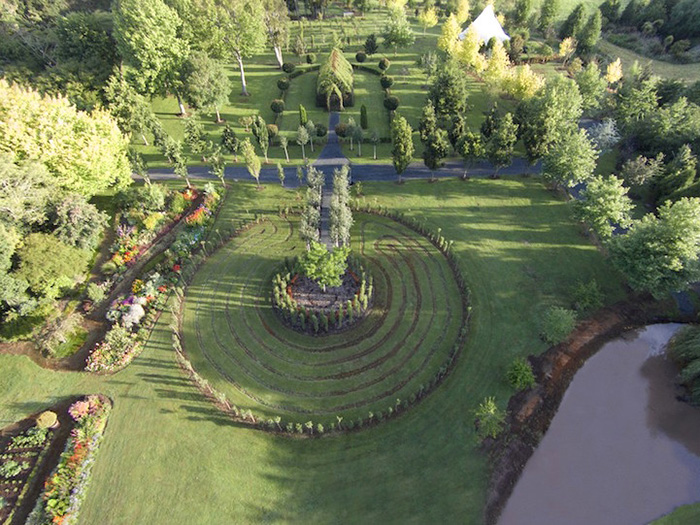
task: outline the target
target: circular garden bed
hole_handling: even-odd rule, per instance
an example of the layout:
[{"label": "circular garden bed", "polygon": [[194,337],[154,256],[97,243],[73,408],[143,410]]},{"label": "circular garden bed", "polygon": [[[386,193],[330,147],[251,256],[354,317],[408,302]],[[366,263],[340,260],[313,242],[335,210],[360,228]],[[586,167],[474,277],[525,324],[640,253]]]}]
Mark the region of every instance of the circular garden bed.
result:
[{"label": "circular garden bed", "polygon": [[274,308],[285,323],[298,331],[319,335],[337,332],[349,328],[365,317],[370,310],[373,294],[373,279],[355,256],[349,256],[348,261],[348,268],[342,276],[340,285],[324,288],[316,282],[301,273],[297,260],[287,261],[282,271],[274,276],[272,299]]},{"label": "circular garden bed", "polygon": [[440,383],[465,340],[468,308],[462,280],[447,256],[436,246],[446,244],[434,242],[398,221],[371,214],[357,212],[352,233],[352,248],[372,270],[373,295],[371,308],[351,328],[319,337],[293,329],[275,312],[271,282],[283,257],[303,255],[305,245],[297,238],[298,222],[295,218],[271,218],[249,228],[220,248],[200,266],[186,292],[180,328],[184,350],[195,370],[242,413],[255,413],[255,422],[268,422],[271,429],[293,431],[313,422],[313,429],[344,430],[375,423],[410,407]]}]

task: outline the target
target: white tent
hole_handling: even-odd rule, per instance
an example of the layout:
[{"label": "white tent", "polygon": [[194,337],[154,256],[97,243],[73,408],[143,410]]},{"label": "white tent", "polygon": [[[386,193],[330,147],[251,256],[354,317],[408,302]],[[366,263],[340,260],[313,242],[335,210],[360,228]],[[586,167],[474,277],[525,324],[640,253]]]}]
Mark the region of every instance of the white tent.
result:
[{"label": "white tent", "polygon": [[489,40],[494,37],[503,42],[511,38],[505,33],[494,12],[493,5],[489,4],[484,9],[480,15],[472,22],[473,23],[459,35],[460,41],[464,39],[467,32],[474,29],[482,42],[488,43]]}]

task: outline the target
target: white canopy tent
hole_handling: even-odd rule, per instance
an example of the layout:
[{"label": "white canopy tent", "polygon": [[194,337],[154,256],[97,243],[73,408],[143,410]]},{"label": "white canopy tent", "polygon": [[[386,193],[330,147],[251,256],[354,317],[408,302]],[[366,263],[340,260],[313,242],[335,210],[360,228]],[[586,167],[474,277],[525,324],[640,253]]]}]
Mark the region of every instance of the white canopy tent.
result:
[{"label": "white canopy tent", "polygon": [[475,31],[482,42],[488,43],[490,39],[494,37],[503,42],[511,38],[505,33],[494,12],[493,5],[489,4],[484,9],[480,15],[459,35],[459,39],[463,40],[467,32],[471,30]]}]

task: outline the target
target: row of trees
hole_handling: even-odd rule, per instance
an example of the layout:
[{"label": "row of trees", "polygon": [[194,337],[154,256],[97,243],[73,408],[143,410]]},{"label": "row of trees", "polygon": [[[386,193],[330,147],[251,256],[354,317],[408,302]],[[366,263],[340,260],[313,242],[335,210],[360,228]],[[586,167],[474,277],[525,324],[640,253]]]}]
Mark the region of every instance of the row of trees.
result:
[{"label": "row of trees", "polygon": [[319,170],[309,165],[306,172],[307,189],[305,199],[305,205],[301,215],[300,226],[300,237],[306,244],[307,251],[311,248],[312,243],[320,241],[321,212],[322,194],[325,181],[325,175]]},{"label": "row of trees", "polygon": [[333,193],[331,197],[330,208],[330,223],[329,227],[330,237],[336,247],[345,246],[349,246],[350,242],[350,231],[354,221],[353,220],[350,204],[349,178],[350,170],[349,166],[346,165],[339,169],[335,168],[333,175]]}]

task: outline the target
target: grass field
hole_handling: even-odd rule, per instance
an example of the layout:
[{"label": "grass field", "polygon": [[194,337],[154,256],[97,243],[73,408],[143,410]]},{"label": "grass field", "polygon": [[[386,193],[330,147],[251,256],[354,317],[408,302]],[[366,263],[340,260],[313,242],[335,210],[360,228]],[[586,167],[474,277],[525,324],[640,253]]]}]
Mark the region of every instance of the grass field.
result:
[{"label": "grass field", "polygon": [[301,255],[303,247],[298,238],[298,220],[275,218],[256,226],[218,252],[200,269],[187,293],[183,321],[184,347],[196,369],[243,411],[250,409],[268,420],[280,414],[284,422],[304,423],[310,419],[328,429],[341,415],[347,423],[396,408],[396,399],[407,401],[427,385],[449,358],[466,314],[463,310],[460,291],[446,258],[427,239],[395,221],[366,214],[356,214],[352,245],[355,252],[365,258],[374,279],[375,298],[371,312],[350,331],[318,336],[300,334],[285,325],[271,307],[271,278],[285,256]]},{"label": "grass field", "polygon": [[[103,391],[115,404],[84,507],[81,524],[190,524],[270,522],[438,522],[481,523],[488,463],[474,445],[473,410],[485,396],[494,396],[502,407],[512,392],[503,375],[513,357],[542,352],[545,346],[538,337],[538,315],[547,304],[571,304],[571,287],[579,280],[597,279],[608,302],[623,298],[622,280],[579,233],[566,203],[548,192],[536,178],[513,177],[500,180],[447,181],[365,185],[366,200],[401,210],[455,241],[455,252],[472,292],[473,312],[467,344],[449,379],[424,401],[395,420],[357,434],[311,441],[280,438],[237,426],[221,416],[188,382],[177,366],[170,345],[169,315],[163,316],[143,354],[123,372],[106,377],[72,373],[57,373],[38,368],[27,357],[0,355],[0,425],[8,424],[65,396]],[[224,230],[232,221],[258,213],[275,214],[279,204],[294,200],[294,194],[271,185],[259,193],[251,183],[233,185],[218,220]]]},{"label": "grass field", "polygon": [[617,46],[607,41],[601,40],[599,44],[599,50],[612,58],[620,57],[625,72],[637,61],[640,65],[650,64],[653,73],[664,78],[683,80],[689,82],[694,82],[700,80],[700,65],[696,63],[690,64],[674,64],[664,61],[654,60],[636,53],[630,50]]}]

